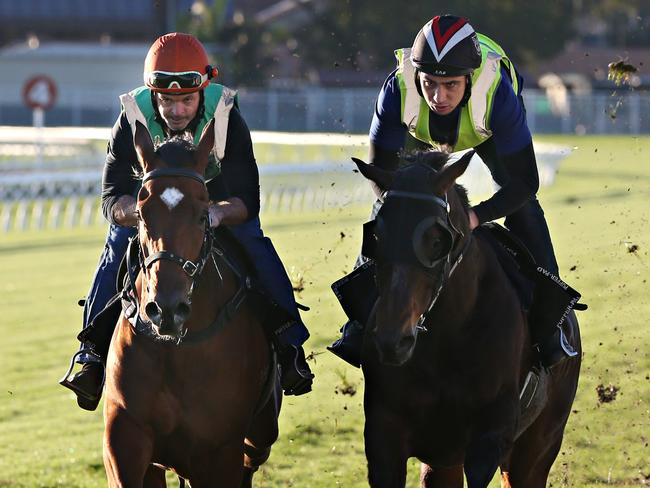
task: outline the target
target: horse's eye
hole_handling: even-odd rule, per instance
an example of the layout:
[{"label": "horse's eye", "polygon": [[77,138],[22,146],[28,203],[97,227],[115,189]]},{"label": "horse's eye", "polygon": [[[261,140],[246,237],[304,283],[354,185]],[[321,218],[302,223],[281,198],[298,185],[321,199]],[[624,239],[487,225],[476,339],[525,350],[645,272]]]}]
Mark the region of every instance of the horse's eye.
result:
[{"label": "horse's eye", "polygon": [[414,251],[420,262],[427,266],[431,266],[437,261],[445,257],[450,252],[452,245],[451,235],[447,230],[436,224],[430,226],[421,234],[419,239],[414,235]]},{"label": "horse's eye", "polygon": [[433,235],[430,235],[432,242],[427,246],[429,249],[429,254],[432,260],[440,259],[450,252],[452,245],[451,236],[449,232],[436,225],[433,228]]}]

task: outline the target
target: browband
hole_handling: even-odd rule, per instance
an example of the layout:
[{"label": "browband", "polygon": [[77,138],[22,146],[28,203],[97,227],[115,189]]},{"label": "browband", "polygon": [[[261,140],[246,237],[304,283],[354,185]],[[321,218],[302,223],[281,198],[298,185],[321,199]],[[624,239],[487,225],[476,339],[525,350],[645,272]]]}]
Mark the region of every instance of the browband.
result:
[{"label": "browband", "polygon": [[142,184],[144,184],[148,181],[158,177],[163,177],[167,176],[172,177],[176,176],[187,177],[196,180],[205,186],[205,179],[200,174],[193,170],[182,168],[159,168],[151,171],[143,175]]}]

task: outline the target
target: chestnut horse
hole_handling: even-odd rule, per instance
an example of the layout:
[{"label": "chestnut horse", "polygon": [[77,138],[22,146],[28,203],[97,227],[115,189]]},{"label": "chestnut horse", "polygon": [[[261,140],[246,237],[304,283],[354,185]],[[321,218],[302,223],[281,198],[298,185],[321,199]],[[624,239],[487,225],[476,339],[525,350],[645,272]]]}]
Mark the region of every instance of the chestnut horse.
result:
[{"label": "chestnut horse", "polygon": [[128,272],[131,278],[130,307],[126,304],[113,335],[107,361],[104,415],[104,460],[109,486],[148,487],[166,486],[163,468],[171,469],[195,488],[216,486],[237,488],[251,485],[252,473],[268,456],[278,433],[279,395],[273,394],[275,378],[274,357],[261,324],[248,297],[250,280],[232,252],[237,246],[220,246],[219,232],[213,234],[208,224],[207,212],[209,199],[203,176],[214,141],[214,130],[212,121],[205,129],[197,146],[178,138],[165,142],[155,151],[148,131],[138,122],[134,141],[144,176],[137,199],[138,233],[127,256],[139,255],[140,267],[129,264]]},{"label": "chestnut horse", "polygon": [[[528,372],[536,364],[525,313],[517,293],[503,270],[492,247],[469,228],[467,194],[454,182],[466,169],[473,152],[448,165],[446,153],[423,152],[414,163],[389,172],[355,159],[361,173],[387,192],[374,222],[365,226],[364,255],[375,257],[378,300],[369,320],[362,353],[362,366],[365,379],[365,444],[370,485],[375,488],[404,487],[409,457],[421,460],[421,487],[463,487],[463,470],[470,488],[487,487],[499,467],[503,487],[544,488],[549,471],[558,453],[577,387],[581,354],[557,364],[546,378],[546,402],[541,404],[537,415],[525,426],[520,413],[520,393]],[[570,313],[568,339],[580,353],[580,338],[574,312]]]}]

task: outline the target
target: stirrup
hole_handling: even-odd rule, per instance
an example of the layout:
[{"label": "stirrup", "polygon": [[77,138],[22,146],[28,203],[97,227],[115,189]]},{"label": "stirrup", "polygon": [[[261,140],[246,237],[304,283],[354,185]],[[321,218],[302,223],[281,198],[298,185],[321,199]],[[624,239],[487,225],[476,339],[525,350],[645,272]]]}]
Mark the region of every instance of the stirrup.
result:
[{"label": "stirrup", "polygon": [[91,361],[97,363],[99,367],[103,367],[103,376],[101,381],[101,385],[105,383],[106,373],[101,358],[93,352],[88,350],[80,350],[73,355],[68,369],[66,373],[59,381],[60,385],[69,389],[75,393],[77,399],[77,403],[79,407],[85,410],[91,411],[95,411],[101,399],[101,392],[97,395],[89,395],[88,393],[81,389],[70,380],[75,376],[71,374],[78,359],[82,354],[86,354],[92,356],[98,360],[96,361]]},{"label": "stirrup", "polygon": [[72,371],[73,370],[78,358],[83,354],[87,354],[96,358],[98,362],[102,362],[101,358],[93,352],[89,350],[83,350],[83,349],[76,352],[72,357],[70,361],[69,367],[64,376],[57,382],[63,386],[71,389],[74,391],[69,382]]},{"label": "stirrup", "polygon": [[539,354],[540,360],[543,366],[550,370],[561,363],[570,358],[575,357],[578,353],[569,342],[561,327],[558,327],[556,331],[549,337],[540,343],[537,347]]}]

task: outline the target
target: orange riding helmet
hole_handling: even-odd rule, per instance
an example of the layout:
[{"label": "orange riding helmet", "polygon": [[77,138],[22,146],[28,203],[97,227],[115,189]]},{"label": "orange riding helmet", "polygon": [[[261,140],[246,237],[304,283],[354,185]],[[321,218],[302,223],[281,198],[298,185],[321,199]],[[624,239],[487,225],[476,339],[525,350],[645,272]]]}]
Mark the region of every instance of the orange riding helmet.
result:
[{"label": "orange riding helmet", "polygon": [[153,91],[157,92],[174,94],[191,93],[204,89],[209,83],[210,79],[217,76],[217,68],[210,65],[205,49],[198,39],[189,34],[174,32],[159,37],[152,45],[145,59],[143,76],[145,85]]}]

